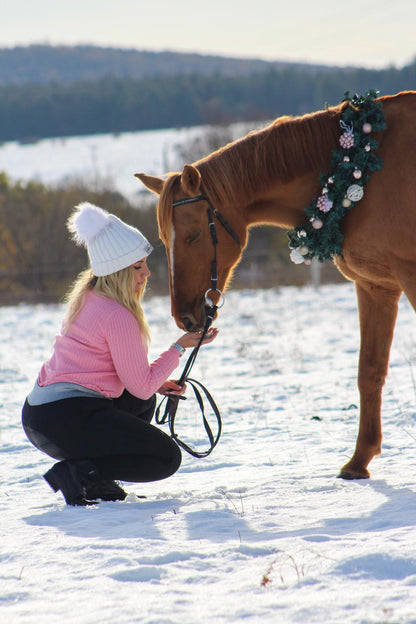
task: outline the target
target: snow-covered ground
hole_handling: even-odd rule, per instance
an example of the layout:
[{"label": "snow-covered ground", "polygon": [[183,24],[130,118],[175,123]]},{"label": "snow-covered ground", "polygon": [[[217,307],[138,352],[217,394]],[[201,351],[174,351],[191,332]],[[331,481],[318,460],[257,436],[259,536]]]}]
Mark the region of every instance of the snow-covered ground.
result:
[{"label": "snow-covered ground", "polygon": [[[20,408],[60,326],[62,306],[22,305],[0,309],[0,462],[0,621],[9,624],[97,624],[232,624],[240,621],[255,624],[323,624],[416,623],[416,474],[415,371],[416,341],[414,313],[406,300],[402,300],[384,396],[384,444],[382,457],[371,462],[372,479],[346,483],[335,476],[353,451],[358,419],[356,377],[359,337],[353,285],[345,285],[230,292],[216,324],[222,330],[214,343],[202,349],[192,374],[211,390],[223,415],[223,435],[212,455],[200,461],[185,454],[180,470],[168,480],[152,484],[124,484],[130,495],[125,501],[84,508],[66,507],[61,494],[54,494],[41,477],[53,462],[29,445],[20,426]],[[155,356],[179,334],[169,315],[169,299],[149,296],[145,305],[153,333],[151,356]],[[192,442],[202,437],[198,411],[189,400],[179,405],[177,432]]]}]

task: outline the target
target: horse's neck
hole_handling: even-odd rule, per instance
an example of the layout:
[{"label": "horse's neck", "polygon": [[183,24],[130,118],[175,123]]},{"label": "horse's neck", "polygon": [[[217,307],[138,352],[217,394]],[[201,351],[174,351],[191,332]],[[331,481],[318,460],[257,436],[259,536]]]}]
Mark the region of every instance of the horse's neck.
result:
[{"label": "horse's neck", "polygon": [[278,183],[265,192],[259,188],[258,196],[252,200],[245,210],[246,221],[248,226],[252,226],[264,224],[269,224],[288,229],[290,229],[301,223],[305,220],[305,208],[319,191],[320,186],[319,177],[319,171],[314,170],[295,179],[285,184]]},{"label": "horse's neck", "polygon": [[263,163],[262,170],[257,171],[258,184],[253,185],[250,195],[246,195],[247,199],[245,214],[247,225],[267,223],[290,229],[303,222],[305,218],[305,208],[321,190],[320,175],[328,171],[332,152],[338,142],[339,115],[333,111],[324,111],[301,118],[286,121],[269,133],[265,139],[259,143],[259,150],[266,150],[255,159],[257,163]]}]

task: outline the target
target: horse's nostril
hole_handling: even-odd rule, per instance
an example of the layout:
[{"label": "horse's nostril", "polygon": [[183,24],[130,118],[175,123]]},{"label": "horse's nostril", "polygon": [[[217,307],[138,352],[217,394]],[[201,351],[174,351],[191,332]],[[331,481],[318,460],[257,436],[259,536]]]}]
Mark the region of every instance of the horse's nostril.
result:
[{"label": "horse's nostril", "polygon": [[182,316],[181,320],[183,324],[186,331],[190,331],[194,330],[196,325],[196,321],[194,317],[191,315],[184,315],[186,316]]}]

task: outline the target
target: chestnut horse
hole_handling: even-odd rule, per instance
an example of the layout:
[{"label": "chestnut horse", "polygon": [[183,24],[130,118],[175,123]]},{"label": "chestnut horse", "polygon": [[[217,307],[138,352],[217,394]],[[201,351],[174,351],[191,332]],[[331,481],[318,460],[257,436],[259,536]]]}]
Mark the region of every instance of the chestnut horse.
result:
[{"label": "chestnut horse", "polygon": [[[217,222],[217,248],[218,290],[224,290],[247,242],[249,227],[261,224],[271,224],[290,230],[305,221],[305,207],[321,190],[320,174],[328,171],[332,151],[339,147],[341,115],[348,103],[344,103],[300,117],[280,117],[269,126],[230,143],[191,165],[186,165],[181,173],[170,174],[164,179],[143,174],[135,174],[148,189],[160,196],[157,212],[160,236],[166,248],[170,274],[172,313],[179,327],[191,331],[199,330],[204,324],[204,293],[212,290],[211,273],[213,246],[207,219],[207,204],[218,210],[235,233],[242,246]],[[380,98],[387,128],[375,135],[384,167],[372,175],[362,200],[343,217],[342,228],[344,237],[342,253],[334,258],[335,264],[346,278],[355,282],[358,303],[361,337],[358,377],[361,405],[359,430],[354,454],[338,475],[346,479],[369,478],[368,463],[381,452],[382,433],[381,418],[382,389],[388,370],[389,355],[400,296],[403,291],[416,309],[416,92],[403,92]],[[172,206],[175,201],[197,197],[195,202]]]}]

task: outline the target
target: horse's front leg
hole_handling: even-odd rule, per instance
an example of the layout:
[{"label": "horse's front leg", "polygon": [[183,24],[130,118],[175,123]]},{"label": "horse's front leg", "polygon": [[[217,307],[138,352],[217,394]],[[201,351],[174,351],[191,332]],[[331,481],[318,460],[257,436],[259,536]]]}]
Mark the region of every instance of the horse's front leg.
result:
[{"label": "horse's front leg", "polygon": [[387,375],[390,350],[401,291],[393,289],[388,289],[362,282],[356,284],[360,323],[361,341],[358,377],[358,384],[361,400],[361,405],[359,431],[355,451],[351,459],[341,470],[339,476],[345,479],[355,479],[368,478],[370,475],[367,467],[373,457],[381,453],[382,432],[381,415],[382,389]]}]

